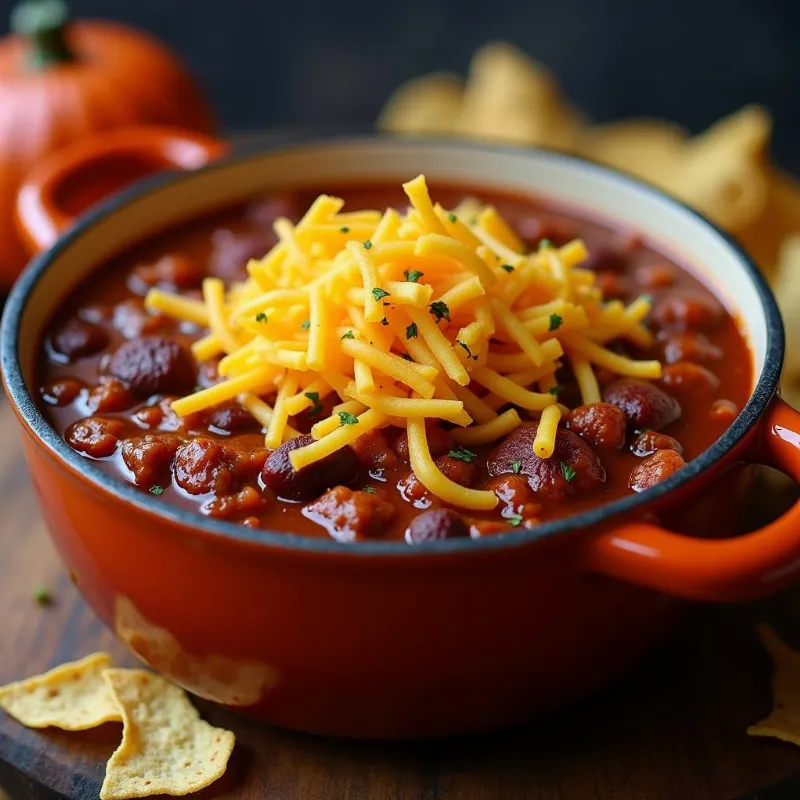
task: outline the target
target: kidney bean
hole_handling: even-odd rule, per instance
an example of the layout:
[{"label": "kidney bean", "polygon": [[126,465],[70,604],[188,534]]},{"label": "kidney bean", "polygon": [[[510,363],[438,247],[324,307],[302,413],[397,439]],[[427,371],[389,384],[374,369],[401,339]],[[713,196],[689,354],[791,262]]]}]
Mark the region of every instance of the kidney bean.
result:
[{"label": "kidney bean", "polygon": [[519,515],[526,519],[538,517],[542,509],[541,505],[535,501],[536,497],[529,485],[527,477],[521,474],[505,474],[490,478],[486,483],[485,488],[495,493],[498,498],[503,515],[506,517]]},{"label": "kidney bean", "polygon": [[651,313],[652,322],[659,328],[681,332],[690,331],[707,331],[713,329],[722,321],[725,312],[720,302],[709,293],[684,289],[668,291],[656,296]]},{"label": "kidney bean", "polygon": [[627,275],[621,275],[614,272],[606,271],[601,271],[596,274],[596,280],[595,284],[602,294],[604,299],[623,299],[629,296],[633,291],[633,285],[630,279]]},{"label": "kidney bean", "polygon": [[284,217],[295,223],[303,216],[297,196],[289,194],[271,196],[262,200],[256,200],[248,208],[245,213],[246,218],[261,229],[272,230],[273,222],[279,217]]},{"label": "kidney bean", "polygon": [[705,367],[688,361],[675,363],[664,367],[661,382],[675,392],[687,392],[693,394],[709,392],[719,387],[720,381],[715,374]]},{"label": "kidney bean", "polygon": [[76,450],[96,459],[109,457],[115,452],[119,439],[125,428],[125,423],[121,419],[97,417],[88,417],[72,424],[65,433],[65,438],[68,444]]},{"label": "kidney bean", "polygon": [[459,513],[449,508],[440,508],[423,512],[414,518],[406,530],[405,539],[410,544],[418,544],[451,538],[465,538],[470,536],[469,528]]},{"label": "kidney bean", "polygon": [[122,442],[121,453],[124,462],[133,474],[135,484],[141,487],[148,488],[156,484],[163,483],[181,440],[174,435],[166,434],[149,435],[127,439]]},{"label": "kidney bean", "polygon": [[357,438],[351,446],[360,463],[369,469],[386,469],[397,464],[397,458],[382,431],[378,430],[373,430]]},{"label": "kidney bean", "polygon": [[[449,452],[455,447],[455,443],[449,432],[445,430],[436,422],[428,421],[426,424],[426,436],[429,449],[434,459]],[[408,439],[405,431],[399,435],[395,441],[394,446],[395,451],[402,462],[408,464],[409,462],[408,445]]]},{"label": "kidney bean", "polygon": [[681,455],[673,450],[658,450],[646,458],[632,470],[629,481],[629,488],[636,492],[641,492],[667,479],[684,467],[686,463]]},{"label": "kidney bean", "polygon": [[629,427],[636,429],[661,429],[680,417],[681,407],[677,400],[652,383],[629,378],[623,378],[607,384],[603,389],[603,397],[604,401],[620,408],[627,418]]},{"label": "kidney bean", "polygon": [[581,266],[599,273],[615,273],[624,271],[628,260],[625,254],[611,247],[601,245],[590,249],[588,257]]},{"label": "kidney bean", "polygon": [[680,334],[671,334],[664,345],[664,360],[670,364],[682,361],[690,361],[704,364],[719,361],[723,358],[723,350],[708,339],[704,334],[696,332],[688,332]]},{"label": "kidney bean", "polygon": [[70,378],[53,381],[41,389],[41,395],[43,400],[46,404],[61,407],[66,406],[73,402],[78,396],[84,386],[80,381]]},{"label": "kidney bean", "polygon": [[631,446],[631,451],[636,455],[642,457],[648,456],[659,450],[672,450],[682,455],[683,453],[683,446],[674,438],[660,432],[648,430],[640,433],[633,442]]},{"label": "kidney bean", "polygon": [[490,476],[515,472],[518,461],[519,473],[525,475],[532,490],[547,497],[562,498],[566,495],[589,490],[605,482],[606,473],[597,455],[588,444],[572,431],[560,429],[557,434],[553,456],[544,460],[533,452],[533,443],[539,423],[519,427],[506,438],[488,457],[487,465]]},{"label": "kidney bean", "polygon": [[109,340],[105,331],[99,325],[76,318],[71,318],[58,329],[52,337],[51,342],[52,349],[70,362],[99,353],[107,346]]},{"label": "kidney bean", "polygon": [[154,263],[141,265],[133,269],[128,280],[128,285],[130,289],[138,294],[145,294],[149,288],[156,286],[176,290],[181,290],[199,286],[204,278],[204,271],[191,257],[179,253],[167,255],[159,259]]},{"label": "kidney bean", "polygon": [[244,408],[234,401],[228,401],[188,416],[183,422],[187,430],[193,431],[205,429],[218,435],[230,435],[250,431],[257,431],[261,429],[260,423]]},{"label": "kidney bean", "polygon": [[[246,486],[236,493],[213,498],[201,506],[202,513],[217,519],[228,519],[241,514],[251,514],[262,511],[266,505],[266,499],[252,486]],[[258,518],[250,516],[244,520],[243,524],[247,524],[247,520],[256,520],[256,526],[251,523],[247,527],[258,527]]]},{"label": "kidney bean", "polygon": [[191,392],[195,384],[195,370],[191,355],[178,342],[162,337],[143,337],[123,342],[114,353],[108,365],[108,372],[137,392],[144,395],[159,394],[170,394],[183,395]]},{"label": "kidney bean", "polygon": [[712,403],[709,414],[711,421],[715,423],[728,425],[732,424],[738,415],[739,409],[737,405],[731,401],[726,399],[718,399]]},{"label": "kidney bean", "polygon": [[281,498],[292,500],[305,500],[318,497],[321,493],[335,485],[352,483],[360,474],[360,465],[352,448],[346,446],[326,457],[296,472],[292,466],[288,455],[294,450],[305,446],[315,441],[310,434],[305,434],[285,442],[267,457],[262,473],[262,481]]},{"label": "kidney bean", "polygon": [[395,514],[395,508],[378,494],[371,494],[360,491],[354,491],[344,486],[335,486],[303,509],[303,515],[324,527],[333,538],[342,542],[350,542],[360,539],[379,536],[386,531]]},{"label": "kidney bean", "polygon": [[135,403],[136,399],[132,391],[120,381],[113,378],[101,377],[101,382],[90,390],[87,399],[88,407],[94,412],[107,413],[125,411]]},{"label": "kidney bean", "polygon": [[141,298],[129,298],[114,306],[112,317],[112,325],[124,338],[131,339],[146,334],[154,334],[172,326],[171,320],[166,316],[148,311],[143,307]]},{"label": "kidney bean", "polygon": [[236,233],[230,230],[222,228],[215,231],[212,235],[213,250],[210,259],[210,272],[214,275],[225,278],[233,279],[245,275],[245,268],[250,259],[263,257],[273,245],[274,237],[268,228],[263,232]]},{"label": "kidney bean", "polygon": [[666,289],[674,284],[675,276],[673,268],[665,264],[655,264],[641,267],[636,270],[635,275],[636,281],[646,289]]},{"label": "kidney bean", "polygon": [[609,403],[595,403],[582,405],[572,409],[567,419],[568,427],[592,445],[613,448],[620,448],[624,446],[625,442],[627,420],[622,410],[616,406]]}]

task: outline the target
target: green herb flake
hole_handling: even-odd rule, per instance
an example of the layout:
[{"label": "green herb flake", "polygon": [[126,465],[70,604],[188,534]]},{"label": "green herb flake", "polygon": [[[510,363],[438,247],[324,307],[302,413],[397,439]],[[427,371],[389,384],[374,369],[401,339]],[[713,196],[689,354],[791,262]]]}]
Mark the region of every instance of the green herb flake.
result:
[{"label": "green herb flake", "polygon": [[379,287],[377,287],[372,289],[372,294],[376,302],[386,297],[390,296],[390,293]]},{"label": "green herb flake", "polygon": [[340,426],[347,425],[351,425],[358,424],[358,418],[354,415],[348,412],[344,411],[339,411],[338,415],[340,419]]},{"label": "green herb flake", "polygon": [[377,494],[377,489],[371,486],[366,486],[368,487],[364,487],[363,492],[369,494]]},{"label": "green herb flake", "polygon": [[452,223],[456,223],[458,219],[457,215],[454,213],[450,213],[448,216],[449,221]]},{"label": "green herb flake", "polygon": [[365,250],[369,250],[373,246],[371,241],[368,240],[363,243],[363,246]]},{"label": "green herb flake", "polygon": [[41,606],[46,606],[52,604],[52,596],[49,589],[45,586],[40,584],[34,587],[32,595],[35,602]]},{"label": "green herb flake", "polygon": [[164,492],[164,487],[160,485],[154,485],[150,487],[149,491],[152,495],[157,496],[161,496]]},{"label": "green herb flake", "polygon": [[380,324],[383,326],[388,326],[389,324],[389,322],[387,318],[385,317],[381,319]]},{"label": "green herb flake", "polygon": [[318,392],[305,392],[304,396],[310,400],[313,405],[307,413],[309,417],[317,417],[323,410]]},{"label": "green herb flake", "polygon": [[563,318],[559,315],[555,313],[551,313],[549,319],[549,331],[551,332],[555,331],[560,328],[563,323]]},{"label": "green herb flake", "polygon": [[255,320],[256,322],[261,323],[265,323],[268,321],[268,317],[266,313],[262,312],[261,312],[256,315]]},{"label": "green herb flake", "polygon": [[303,330],[307,330],[310,328],[310,324],[311,324],[309,319],[305,319],[301,324],[301,329]]},{"label": "green herb flake", "polygon": [[406,338],[408,339],[417,338],[418,334],[418,329],[416,323],[412,323],[406,327]]},{"label": "green herb flake", "polygon": [[456,449],[449,451],[448,456],[454,459],[462,461],[466,463],[471,463],[478,458],[477,454],[464,447],[460,444]]},{"label": "green herb flake", "polygon": [[478,356],[477,355],[473,355],[468,345],[464,342],[456,338],[456,342],[464,349],[467,354],[467,357],[473,360],[477,360]]},{"label": "green herb flake", "polygon": [[544,238],[539,243],[539,250],[551,248],[553,246],[551,240]]},{"label": "green herb flake", "polygon": [[509,524],[514,527],[518,527],[522,524],[523,520],[522,516],[517,514],[509,518],[508,519]]},{"label": "green herb flake", "polygon": [[510,462],[510,466],[511,470],[514,474],[520,474],[522,467],[522,462],[519,460],[515,460]]},{"label": "green herb flake", "polygon": [[576,473],[573,467],[566,462],[562,460],[560,464],[561,471],[563,476],[567,482],[571,482],[575,477]]},{"label": "green herb flake", "polygon": [[341,340],[348,339],[355,339],[354,332],[351,330],[346,332],[341,336]]},{"label": "green herb flake", "polygon": [[650,294],[645,293],[647,294],[644,294],[640,295],[639,299],[647,303],[648,304],[652,304],[653,300],[653,296]]},{"label": "green herb flake", "polygon": [[346,226],[343,226],[339,229],[341,234],[346,234],[350,232],[350,228]]},{"label": "green herb flake", "polygon": [[557,396],[563,391],[564,387],[560,385],[556,385],[551,387],[548,391],[548,393],[554,396]]},{"label": "green herb flake", "polygon": [[430,304],[430,313],[436,318],[437,322],[443,318],[450,322],[451,320],[449,307],[447,305],[444,301],[436,301]]},{"label": "green herb flake", "polygon": [[403,274],[408,282],[417,283],[421,277],[423,277],[424,273],[418,270],[413,270],[411,271],[405,270]]},{"label": "green herb flake", "polygon": [[514,272],[515,267],[509,264],[504,264],[502,265],[501,266],[501,270],[502,269],[508,273]]}]

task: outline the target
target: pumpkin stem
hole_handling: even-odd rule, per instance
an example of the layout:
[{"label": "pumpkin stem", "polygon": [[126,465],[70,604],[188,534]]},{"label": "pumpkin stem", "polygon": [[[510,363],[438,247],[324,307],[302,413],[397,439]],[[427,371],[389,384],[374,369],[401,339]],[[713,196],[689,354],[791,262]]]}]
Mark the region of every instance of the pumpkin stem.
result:
[{"label": "pumpkin stem", "polygon": [[66,32],[69,20],[69,14],[66,4],[60,0],[25,0],[14,8],[11,15],[11,30],[27,39],[28,51],[26,55],[30,68],[37,71],[53,66],[74,61],[75,57],[66,40]]}]

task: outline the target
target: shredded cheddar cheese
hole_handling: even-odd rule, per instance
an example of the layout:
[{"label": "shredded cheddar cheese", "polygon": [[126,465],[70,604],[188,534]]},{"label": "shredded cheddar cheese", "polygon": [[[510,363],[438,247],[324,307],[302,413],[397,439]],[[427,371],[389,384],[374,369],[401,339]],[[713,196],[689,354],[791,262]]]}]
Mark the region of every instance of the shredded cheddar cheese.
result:
[{"label": "shredded cheddar cheese", "polygon": [[[581,240],[531,253],[495,208],[469,200],[450,212],[431,199],[424,175],[402,185],[411,204],[404,215],[393,209],[343,211],[344,201],[321,194],[296,226],[283,217],[274,222],[278,243],[262,258],[248,263],[248,280],[225,288],[217,278],[205,279],[201,301],[154,289],[146,296],[147,309],[208,329],[191,347],[196,360],[218,359],[219,383],[172,402],[173,410],[182,417],[235,398],[262,426],[270,450],[299,435],[290,418],[305,411],[313,415],[312,442],[289,453],[292,466],[297,471],[345,447],[370,430],[392,426],[407,430],[410,463],[419,481],[442,500],[465,509],[490,510],[499,502],[493,492],[462,487],[442,474],[428,448],[425,419],[438,419],[455,426],[451,434],[460,446],[491,445],[530,418],[541,419],[532,449],[540,458],[552,458],[558,428],[569,409],[558,403],[558,370],[569,365],[585,403],[600,401],[596,367],[619,375],[653,379],[660,376],[660,363],[623,357],[605,345],[620,338],[645,347],[653,338],[643,322],[651,303],[642,296],[626,307],[620,301],[604,302],[593,272],[580,266],[588,254]],[[337,401],[329,415],[322,416],[321,400],[332,395]]]}]

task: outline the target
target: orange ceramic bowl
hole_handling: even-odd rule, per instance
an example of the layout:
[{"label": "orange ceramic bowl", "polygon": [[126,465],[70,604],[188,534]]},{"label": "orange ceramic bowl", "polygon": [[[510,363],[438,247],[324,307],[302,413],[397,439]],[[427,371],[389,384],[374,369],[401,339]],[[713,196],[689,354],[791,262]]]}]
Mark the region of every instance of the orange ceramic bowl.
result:
[{"label": "orange ceramic bowl", "polygon": [[[554,153],[463,144],[366,138],[307,142],[230,160],[185,174],[150,178],[82,218],[32,263],[8,299],[2,324],[2,364],[5,387],[22,429],[27,461],[51,533],[65,564],[93,609],[141,659],[193,693],[293,729],[356,737],[417,737],[460,733],[515,722],[578,697],[622,672],[668,631],[687,601],[731,601],[766,595],[795,579],[800,571],[800,508],[755,533],[727,539],[736,492],[735,467],[743,462],[768,463],[800,479],[800,417],[775,397],[785,344],[775,301],[754,265],[732,241],[695,213],[644,184],[589,163]],[[397,179],[421,172],[443,182],[534,193],[627,224],[701,269],[737,310],[748,332],[757,379],[749,402],[725,435],[686,468],[650,490],[564,520],[475,540],[445,540],[418,546],[384,542],[351,545],[271,531],[252,530],[164,506],[154,498],[109,477],[68,447],[37,408],[35,364],[43,330],[67,292],[112,256],[160,230],[276,188],[308,186],[321,190],[344,179]],[[691,517],[717,538],[692,538],[643,522],[655,511]],[[47,203],[38,202],[39,214],[49,215]]]}]

